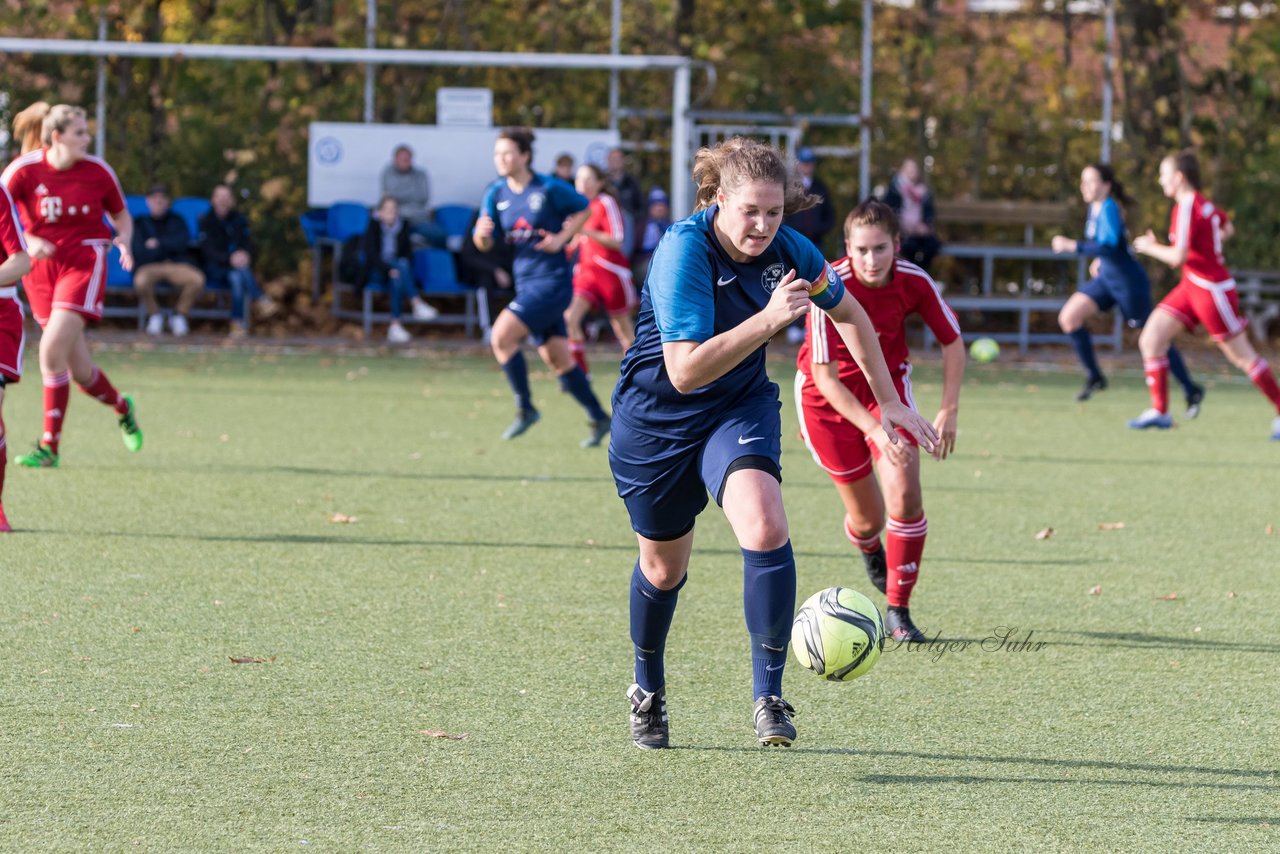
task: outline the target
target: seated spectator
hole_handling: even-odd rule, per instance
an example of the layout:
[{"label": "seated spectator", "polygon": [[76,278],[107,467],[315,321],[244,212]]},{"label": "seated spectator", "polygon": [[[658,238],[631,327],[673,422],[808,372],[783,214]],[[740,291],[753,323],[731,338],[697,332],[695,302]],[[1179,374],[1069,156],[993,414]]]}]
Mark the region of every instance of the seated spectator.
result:
[{"label": "seated spectator", "polygon": [[[513,285],[512,269],[513,265],[513,255],[511,245],[504,241],[496,242],[492,250],[488,252],[482,252],[474,245],[474,241],[468,238],[464,242],[457,258],[458,277],[462,283],[476,287],[482,287],[491,292],[495,290],[510,290]],[[466,232],[469,235],[473,233],[479,216],[479,211],[475,211]]]},{"label": "seated spectator", "polygon": [[399,344],[408,343],[412,337],[401,322],[404,303],[407,296],[411,306],[412,315],[415,319],[427,321],[435,319],[439,312],[420,297],[412,269],[412,249],[409,224],[400,216],[398,203],[394,197],[386,196],[380,202],[363,240],[360,266],[357,277],[360,287],[385,286],[390,296],[391,323],[388,328],[387,339],[390,343]]},{"label": "seated spectator", "polygon": [[653,187],[649,193],[645,224],[641,234],[638,248],[633,261],[633,272],[635,281],[643,283],[651,257],[663,235],[671,225],[668,193],[658,187]]},{"label": "seated spectator", "polygon": [[883,201],[892,208],[898,216],[902,235],[900,256],[928,271],[933,259],[942,247],[936,231],[936,216],[933,195],[923,179],[919,164],[913,159],[907,157],[902,163],[885,193]]},{"label": "seated spectator", "polygon": [[445,246],[445,233],[433,220],[430,205],[429,179],[425,171],[413,165],[413,151],[407,144],[401,144],[394,149],[392,162],[383,170],[380,183],[380,197],[393,197],[398,202],[401,216],[419,241],[441,248]]},{"label": "seated spectator", "polygon": [[557,158],[555,162],[554,176],[568,183],[573,184],[575,180],[575,176],[576,172],[574,159],[572,155],[567,153],[562,153]]},{"label": "seated spectator", "polygon": [[251,268],[254,249],[246,217],[235,208],[235,201],[230,187],[219,183],[211,194],[211,210],[199,218],[197,244],[203,262],[204,272],[209,283],[227,283],[231,292],[231,337],[245,337],[248,333],[248,318],[245,311],[246,303],[250,303],[264,316],[274,313],[276,306],[260,289]]},{"label": "seated spectator", "polygon": [[178,338],[189,333],[188,314],[205,285],[205,274],[192,262],[191,249],[192,236],[184,219],[170,210],[170,195],[163,184],[151,186],[146,198],[149,215],[135,218],[132,242],[134,288],[149,315],[146,327],[147,334],[157,336],[163,332],[164,318],[156,299],[156,286],[162,282],[167,282],[180,290],[169,324],[171,332]]}]

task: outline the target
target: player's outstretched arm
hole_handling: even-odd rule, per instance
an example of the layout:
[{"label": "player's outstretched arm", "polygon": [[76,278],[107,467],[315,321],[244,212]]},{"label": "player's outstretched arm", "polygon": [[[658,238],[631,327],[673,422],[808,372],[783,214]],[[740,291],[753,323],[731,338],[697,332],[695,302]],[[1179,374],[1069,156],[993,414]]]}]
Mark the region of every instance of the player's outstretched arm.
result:
[{"label": "player's outstretched arm", "polygon": [[113,242],[119,250],[121,268],[126,271],[131,271],[133,267],[132,245],[133,233],[133,220],[126,206],[114,214],[108,215],[116,232]]},{"label": "player's outstretched arm", "polygon": [[846,292],[840,302],[828,311],[839,333],[865,376],[880,407],[884,429],[891,441],[897,441],[896,428],[900,427],[912,435],[924,450],[931,453],[938,439],[937,433],[928,421],[902,403],[888,370],[874,327],[865,311],[852,294]]},{"label": "player's outstretched arm", "polygon": [[839,368],[836,362],[811,364],[812,378],[815,386],[836,412],[874,442],[892,463],[901,464],[906,461],[909,446],[890,438],[877,418],[866,409],[839,377]]},{"label": "player's outstretched arm", "polygon": [[953,452],[956,441],[959,399],[967,358],[964,343],[960,337],[942,347],[943,367],[943,381],[942,404],[932,425],[940,438],[934,450],[935,459],[944,459]]},{"label": "player's outstretched arm", "polygon": [[23,251],[9,256],[0,266],[0,288],[16,284],[21,278],[29,273],[31,268],[31,260],[27,252]]},{"label": "player's outstretched arm", "polygon": [[1185,262],[1187,253],[1185,247],[1165,245],[1159,242],[1152,231],[1148,229],[1146,233],[1135,238],[1133,242],[1133,247],[1135,251],[1153,258],[1171,267],[1179,267]]}]

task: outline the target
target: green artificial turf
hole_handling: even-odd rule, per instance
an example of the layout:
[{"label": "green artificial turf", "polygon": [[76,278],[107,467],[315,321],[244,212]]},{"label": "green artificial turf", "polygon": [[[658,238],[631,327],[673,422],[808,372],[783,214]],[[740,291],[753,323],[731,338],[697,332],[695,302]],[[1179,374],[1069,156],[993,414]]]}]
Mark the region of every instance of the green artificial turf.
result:
[{"label": "green artificial turf", "polygon": [[[544,372],[533,379],[544,420],[517,442],[497,441],[513,410],[502,376],[483,353],[418,356],[151,352],[103,354],[103,368],[136,399],[147,446],[130,456],[107,409],[73,391],[59,471],[9,468],[4,501],[16,533],[0,541],[0,850],[922,850],[1280,850],[1280,533],[1280,444],[1267,442],[1270,408],[1242,378],[1214,372],[1203,416],[1166,433],[1131,433],[1123,423],[1146,405],[1140,376],[1132,370],[1085,407],[1072,402],[1077,375],[971,365],[954,458],[923,466],[930,537],[911,611],[920,626],[949,642],[887,651],[870,674],[848,685],[828,685],[793,664],[786,678],[800,736],[790,751],[755,747],[738,548],[715,506],[704,515],[667,650],[673,750],[641,753],[628,743],[624,693],[631,680],[626,591],[636,549],[602,449],[578,449],[586,418]],[[839,499],[799,442],[790,405],[784,407],[784,492],[799,564],[799,598],[836,583],[873,593],[842,531]],[[41,400],[37,371],[5,398],[11,458],[37,436]],[[917,399],[930,417],[939,395],[936,362],[916,370]],[[595,388],[605,397],[617,367],[597,354]],[[789,391],[790,364],[779,356],[770,369]],[[1024,648],[987,640],[1006,626]]]}]

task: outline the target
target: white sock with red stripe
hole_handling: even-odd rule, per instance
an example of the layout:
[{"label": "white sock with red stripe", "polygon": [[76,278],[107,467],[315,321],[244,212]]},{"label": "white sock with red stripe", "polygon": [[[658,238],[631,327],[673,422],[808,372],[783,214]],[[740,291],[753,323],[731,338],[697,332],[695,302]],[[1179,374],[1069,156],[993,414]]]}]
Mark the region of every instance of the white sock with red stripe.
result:
[{"label": "white sock with red stripe", "polygon": [[1258,356],[1247,372],[1250,379],[1277,409],[1277,413],[1280,414],[1280,385],[1271,371],[1268,363],[1265,358]]},{"label": "white sock with red stripe", "polygon": [[908,608],[911,592],[916,583],[928,529],[927,519],[923,514],[916,519],[904,520],[890,517],[887,524],[886,547],[887,574],[886,593],[888,606]]},{"label": "white sock with red stripe", "polygon": [[847,514],[844,518],[844,531],[847,538],[862,552],[866,554],[872,554],[881,549],[880,531],[877,531],[864,537],[855,532],[852,527],[850,518]]}]

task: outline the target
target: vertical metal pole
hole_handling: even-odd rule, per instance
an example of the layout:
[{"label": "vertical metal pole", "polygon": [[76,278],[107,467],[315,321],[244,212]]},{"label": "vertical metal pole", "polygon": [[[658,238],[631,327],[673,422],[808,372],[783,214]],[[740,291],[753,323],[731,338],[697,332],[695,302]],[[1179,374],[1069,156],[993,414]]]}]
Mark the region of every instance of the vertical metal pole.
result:
[{"label": "vertical metal pole", "polygon": [[691,66],[687,64],[677,68],[674,73],[672,109],[670,192],[672,219],[680,219],[692,211],[691,144],[692,131],[690,114]]},{"label": "vertical metal pole", "polygon": [[871,191],[871,150],[871,132],[873,52],[872,42],[873,8],[872,0],[863,0],[862,49],[862,69],[859,144],[859,201],[867,198]]},{"label": "vertical metal pole", "polygon": [[[374,122],[374,80],[377,66],[368,63],[365,68],[364,103],[364,123],[370,123]],[[377,10],[375,0],[366,0],[366,47],[372,49],[376,47]]]},{"label": "vertical metal pole", "polygon": [[[106,91],[106,57],[100,57],[97,64],[96,99],[95,155],[101,158],[105,158]],[[100,11],[98,23],[98,40],[104,43],[107,39],[107,19],[105,11]]]},{"label": "vertical metal pole", "polygon": [[[611,69],[610,74],[609,101],[609,129],[616,131],[618,127],[619,93],[619,73],[618,69]],[[611,45],[611,54],[615,56],[620,55],[621,18],[622,0],[612,0]]]},{"label": "vertical metal pole", "polygon": [[1100,158],[1102,163],[1111,163],[1111,142],[1113,118],[1113,80],[1115,29],[1115,7],[1114,0],[1107,0],[1105,7],[1105,48],[1104,59],[1102,125]]}]

